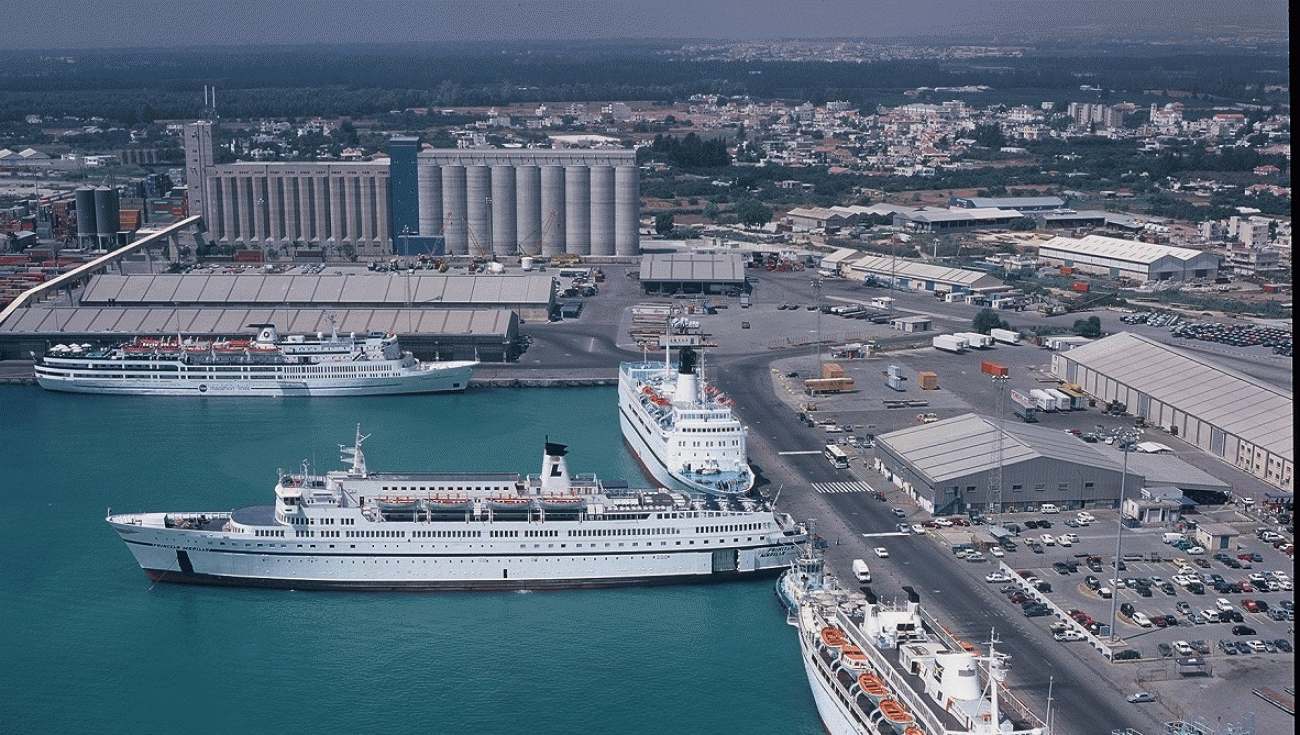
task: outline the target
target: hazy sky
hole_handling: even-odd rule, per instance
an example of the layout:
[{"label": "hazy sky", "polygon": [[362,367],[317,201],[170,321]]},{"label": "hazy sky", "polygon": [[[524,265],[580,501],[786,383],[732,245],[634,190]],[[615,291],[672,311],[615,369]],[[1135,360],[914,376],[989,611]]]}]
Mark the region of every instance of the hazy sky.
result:
[{"label": "hazy sky", "polygon": [[248,44],[646,38],[751,39],[976,34],[1039,30],[1077,32],[1106,27],[1128,29],[1142,35],[1180,32],[1189,28],[1224,26],[1225,35],[1236,35],[1239,27],[1287,29],[1287,2],[1276,0],[1225,1],[1218,0],[750,0],[746,2],[698,0],[426,0],[171,0],[167,2],[108,0],[9,0],[0,24],[0,49],[149,47]]}]

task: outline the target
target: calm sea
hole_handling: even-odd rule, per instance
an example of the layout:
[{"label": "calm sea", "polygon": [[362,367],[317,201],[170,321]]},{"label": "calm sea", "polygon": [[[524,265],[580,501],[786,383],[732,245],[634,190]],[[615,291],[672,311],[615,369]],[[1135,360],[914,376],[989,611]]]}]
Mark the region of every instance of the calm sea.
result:
[{"label": "calm sea", "polygon": [[0,733],[313,733],[747,733],[809,734],[822,732],[799,662],[797,643],[767,581],[736,584],[536,593],[360,594],[224,589],[150,583],[103,519],[106,511],[219,510],[268,502],[278,468],[297,469],[305,459],[320,471],[340,468],[338,444],[350,444],[358,423],[371,436],[364,449],[372,469],[540,471],[544,438],[570,445],[570,469],[644,482],[619,434],[613,388],[478,390],[464,395],[343,399],[184,399],[62,395],[25,387],[0,387],[0,482],[5,503],[0,527]]}]

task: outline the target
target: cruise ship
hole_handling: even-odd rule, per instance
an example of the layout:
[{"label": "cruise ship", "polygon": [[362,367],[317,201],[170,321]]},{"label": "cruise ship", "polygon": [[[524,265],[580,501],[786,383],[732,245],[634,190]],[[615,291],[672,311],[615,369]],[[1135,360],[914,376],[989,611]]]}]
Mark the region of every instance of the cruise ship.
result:
[{"label": "cruise ship", "polygon": [[128,395],[347,396],[464,391],[477,364],[473,361],[422,362],[402,350],[395,336],[378,333],[339,335],[332,317],[330,334],[281,336],[273,324],[252,324],[259,332],[251,339],[186,340],[176,337],[140,338],[109,348],[96,349],[89,345],[55,345],[39,358],[33,353],[35,376],[40,387],[55,391]]},{"label": "cruise ship", "polygon": [[625,362],[620,365],[618,395],[621,430],[626,441],[642,466],[660,483],[710,495],[744,495],[753,486],[754,476],[748,464],[746,445],[747,428],[733,414],[732,401],[697,375],[697,354],[690,346],[679,350],[679,362],[673,366],[666,350],[664,361]]},{"label": "cruise ship", "polygon": [[1005,689],[1006,656],[997,653],[990,641],[987,656],[982,656],[927,619],[914,594],[901,604],[885,604],[869,593],[846,590],[824,568],[824,559],[805,545],[791,569],[779,578],[775,592],[788,610],[788,622],[797,628],[803,665],[822,722],[829,735],[1050,735],[1046,725]]},{"label": "cruise ship", "polygon": [[107,518],[150,579],[161,582],[322,590],[452,590],[573,588],[727,580],[782,572],[796,559],[798,543],[807,538],[803,526],[750,498],[696,498],[667,489],[629,490],[624,483],[603,484],[593,475],[569,475],[565,445],[546,442],[541,474],[524,477],[509,473],[394,473],[367,470],[359,427],[353,446],[339,445],[348,467],[323,474],[282,474],[276,483],[274,504],[229,511],[110,514]]}]

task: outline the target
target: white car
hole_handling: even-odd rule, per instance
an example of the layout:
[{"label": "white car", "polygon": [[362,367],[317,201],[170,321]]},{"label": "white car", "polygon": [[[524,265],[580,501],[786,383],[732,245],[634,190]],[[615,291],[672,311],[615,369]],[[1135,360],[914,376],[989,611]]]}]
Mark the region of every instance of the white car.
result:
[{"label": "white car", "polygon": [[876,556],[881,558],[885,558],[889,557],[889,553],[887,547],[875,547],[873,550]]},{"label": "white car", "polygon": [[[1074,534],[1064,534],[1057,537],[1057,542],[1060,546],[1065,547],[1071,547],[1074,542],[1070,538]],[[1073,538],[1077,538],[1077,536]]]},{"label": "white car", "polygon": [[1012,577],[1004,572],[1000,571],[994,571],[985,576],[985,581],[989,583],[995,583],[1008,582],[1012,581]]},{"label": "white car", "polygon": [[1147,615],[1141,612],[1135,612],[1131,617],[1133,622],[1141,627],[1153,627],[1154,624]]},{"label": "white car", "polygon": [[989,550],[993,557],[998,558],[1003,558],[1005,555],[1005,551],[999,546],[994,546]]},{"label": "white car", "polygon": [[1216,598],[1215,605],[1218,610],[1226,612],[1234,609],[1232,603],[1225,598]]},{"label": "white car", "polygon": [[926,530],[921,524],[912,524],[911,529],[912,533],[919,535],[925,534]]},{"label": "white car", "polygon": [[1190,548],[1185,550],[1185,553],[1195,556],[1198,555],[1204,555],[1205,551],[1202,547],[1198,546],[1193,546]]},{"label": "white car", "polygon": [[1040,539],[1041,543],[1045,546],[1054,546],[1056,542],[1055,538],[1049,534],[1041,534]]},{"label": "white car", "polygon": [[945,518],[939,518],[934,520],[935,525],[942,528],[950,527],[954,524],[951,521]]},{"label": "white car", "polygon": [[1068,628],[1053,634],[1054,641],[1080,641],[1085,639],[1085,636],[1080,632],[1072,628]]},{"label": "white car", "polygon": [[1076,520],[1081,524],[1086,525],[1096,520],[1093,515],[1085,511],[1081,511],[1076,514]]},{"label": "white car", "polygon": [[1191,656],[1195,655],[1195,651],[1187,641],[1178,640],[1173,642],[1172,647],[1177,654],[1181,656]]}]

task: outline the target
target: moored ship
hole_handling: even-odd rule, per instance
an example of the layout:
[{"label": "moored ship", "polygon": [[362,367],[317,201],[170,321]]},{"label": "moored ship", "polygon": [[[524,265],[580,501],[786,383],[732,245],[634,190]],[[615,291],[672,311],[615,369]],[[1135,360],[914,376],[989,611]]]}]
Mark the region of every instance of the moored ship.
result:
[{"label": "moored ship", "polygon": [[805,546],[791,569],[779,578],[775,592],[789,612],[788,621],[797,628],[803,665],[822,722],[830,735],[1049,735],[1046,725],[1005,690],[1005,656],[997,653],[990,642],[988,656],[979,656],[969,647],[931,631],[915,596],[900,604],[886,604],[868,594],[844,589],[824,568],[824,559]]},{"label": "moored ship", "polygon": [[542,473],[524,478],[512,473],[396,473],[368,471],[361,448],[364,437],[358,432],[353,447],[340,446],[349,468],[320,475],[306,471],[281,476],[275,486],[275,504],[224,512],[139,513],[107,517],[151,580],[168,582],[303,589],[402,590],[537,589],[726,580],[781,572],[794,560],[805,530],[788,516],[749,498],[696,498],[666,489],[632,490],[602,483],[593,475],[569,474],[564,446],[547,441]]},{"label": "moored ship", "polygon": [[48,390],[87,393],[141,395],[341,396],[431,393],[465,390],[477,364],[473,361],[421,361],[401,349],[396,336],[379,333],[339,335],[332,317],[330,334],[280,336],[273,324],[252,324],[258,331],[255,337],[242,339],[183,339],[176,337],[139,338],[110,348],[94,348],[88,345],[56,345],[40,357],[33,355],[37,383]]},{"label": "moored ship", "polygon": [[742,495],[750,490],[754,482],[754,475],[748,464],[746,442],[748,430],[734,415],[732,401],[697,375],[697,355],[691,347],[682,347],[677,365],[670,363],[667,351],[663,362],[622,362],[619,373],[619,412],[621,429],[626,441],[642,466],[660,483],[712,495]]}]

